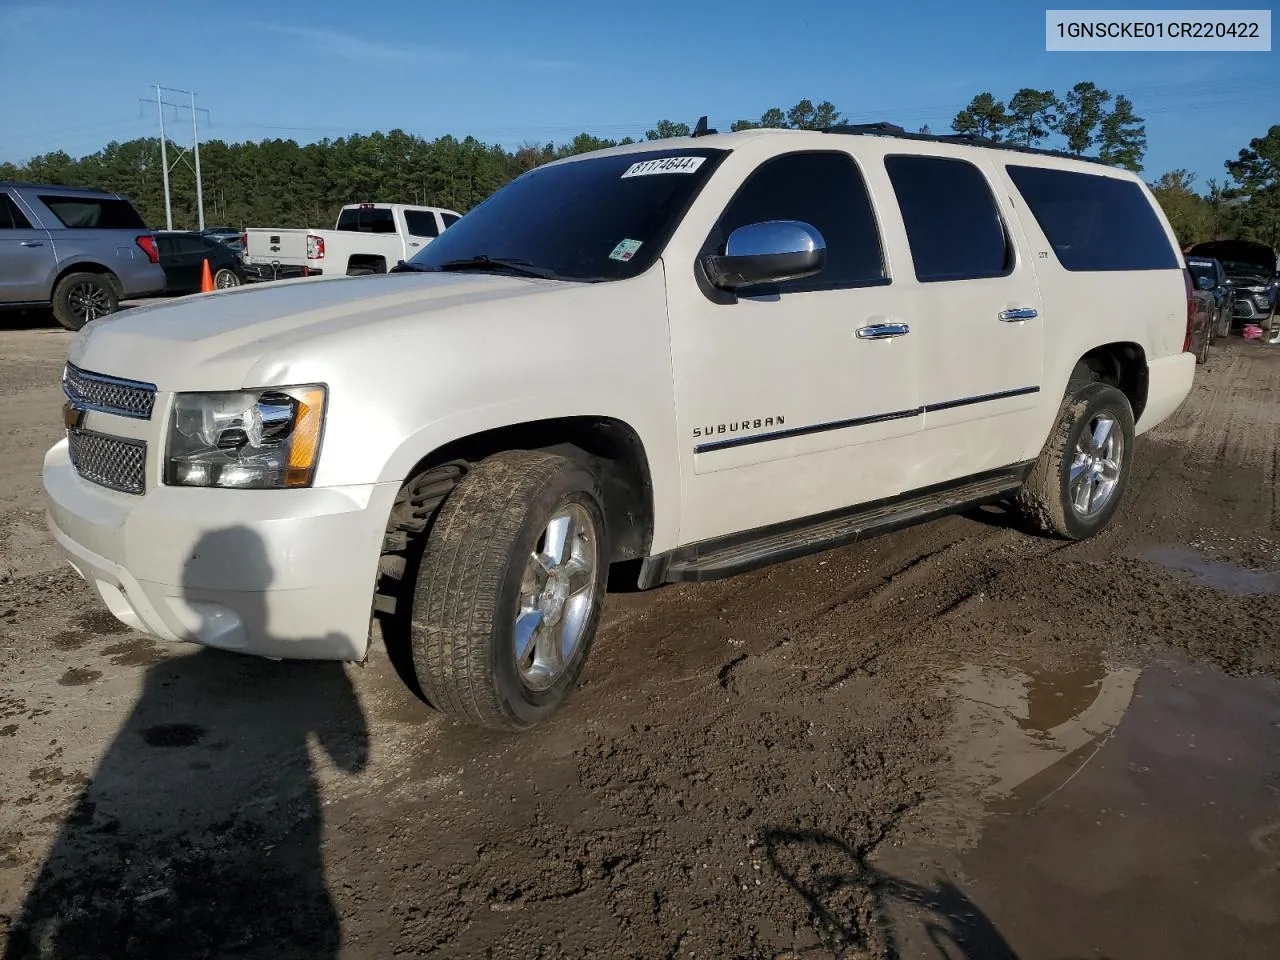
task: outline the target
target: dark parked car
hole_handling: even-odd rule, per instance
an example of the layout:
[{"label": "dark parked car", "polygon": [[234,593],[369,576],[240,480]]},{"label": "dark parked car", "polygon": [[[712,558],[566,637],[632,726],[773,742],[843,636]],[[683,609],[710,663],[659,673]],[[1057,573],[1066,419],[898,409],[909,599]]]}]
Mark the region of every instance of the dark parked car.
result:
[{"label": "dark parked car", "polygon": [[1220,240],[1194,244],[1187,254],[1192,257],[1217,259],[1222,264],[1235,294],[1234,319],[1242,323],[1255,323],[1260,325],[1268,320],[1274,311],[1277,289],[1277,256],[1275,251],[1265,244],[1239,240]]},{"label": "dark parked car", "polygon": [[1213,329],[1213,337],[1223,338],[1229,335],[1231,329],[1234,306],[1234,288],[1220,262],[1212,258],[1188,256],[1186,262],[1198,289],[1212,293],[1214,298]]},{"label": "dark parked car", "polygon": [[161,264],[166,276],[165,292],[169,294],[184,294],[198,292],[201,287],[203,263],[207,258],[214,287],[220,289],[238,286],[245,281],[243,264],[235,251],[214,239],[196,233],[182,232],[161,232],[156,235]]}]

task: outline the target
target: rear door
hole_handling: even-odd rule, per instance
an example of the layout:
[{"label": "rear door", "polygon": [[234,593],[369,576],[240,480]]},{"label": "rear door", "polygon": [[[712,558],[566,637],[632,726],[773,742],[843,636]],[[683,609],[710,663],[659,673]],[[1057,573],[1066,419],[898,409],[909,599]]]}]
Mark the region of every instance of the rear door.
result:
[{"label": "rear door", "polygon": [[0,303],[42,302],[51,296],[48,287],[56,266],[54,251],[48,231],[35,226],[9,191],[0,190]]},{"label": "rear door", "polygon": [[1043,368],[1045,319],[1033,263],[1019,251],[1027,249],[1019,221],[999,198],[1008,191],[992,187],[998,172],[967,158],[912,154],[889,155],[883,160],[901,213],[912,260],[912,276],[903,278],[902,299],[910,304],[912,330],[918,332],[920,401],[924,416],[917,463],[910,486],[922,487],[966,477],[1019,462],[1039,401]]},{"label": "rear door", "polygon": [[407,248],[406,258],[411,257],[420,249],[440,234],[441,228],[435,211],[425,210],[404,209],[403,214],[405,222],[406,244]]}]

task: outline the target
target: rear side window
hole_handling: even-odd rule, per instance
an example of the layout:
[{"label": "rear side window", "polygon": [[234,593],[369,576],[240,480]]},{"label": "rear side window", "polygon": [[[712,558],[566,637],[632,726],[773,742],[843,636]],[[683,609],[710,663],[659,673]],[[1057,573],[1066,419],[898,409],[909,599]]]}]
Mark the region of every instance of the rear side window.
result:
[{"label": "rear side window", "polygon": [[988,182],[979,169],[969,162],[949,158],[916,156],[888,156],[884,161],[903,217],[917,280],[924,282],[952,281],[1006,276],[1013,264],[1012,249]]},{"label": "rear side window", "polygon": [[442,216],[443,224],[446,229],[451,225],[459,220],[461,218],[455,214],[443,213]]},{"label": "rear side window", "polygon": [[410,211],[406,210],[404,214],[407,230],[410,235],[431,238],[438,236],[438,232],[435,215],[427,211]]},{"label": "rear side window", "polygon": [[1006,170],[1031,211],[1063,267],[1070,271],[1128,271],[1170,269],[1179,267],[1175,251],[1143,191],[1132,181],[1090,174],[1011,164]]},{"label": "rear side window", "polygon": [[28,219],[18,207],[11,197],[6,193],[0,193],[0,229],[30,229],[31,225]]},{"label": "rear side window", "polygon": [[347,231],[373,233],[396,233],[392,210],[385,208],[357,208],[342,210],[336,228],[341,231]]},{"label": "rear side window", "polygon": [[849,155],[835,152],[790,153],[766,161],[750,175],[721,216],[713,242],[721,253],[729,234],[741,226],[772,220],[798,220],[810,224],[822,234],[827,246],[827,265],[815,276],[768,285],[780,293],[835,289],[887,283],[881,243],[871,202],[860,171]]},{"label": "rear side window", "polygon": [[39,199],[65,227],[80,229],[146,229],[146,225],[128,201],[115,198],[83,197],[78,196],[40,195]]}]

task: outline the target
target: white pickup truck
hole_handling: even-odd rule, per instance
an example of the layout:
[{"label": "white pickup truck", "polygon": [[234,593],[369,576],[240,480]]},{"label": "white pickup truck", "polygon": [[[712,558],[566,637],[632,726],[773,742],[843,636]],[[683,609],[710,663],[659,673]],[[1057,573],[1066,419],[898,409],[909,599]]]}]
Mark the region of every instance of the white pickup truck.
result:
[{"label": "white pickup truck", "polygon": [[250,275],[259,281],[328,274],[364,275],[388,272],[397,262],[410,258],[461,217],[459,213],[443,208],[387,203],[355,203],[342,207],[334,230],[303,228],[248,228],[243,235],[243,260]]}]

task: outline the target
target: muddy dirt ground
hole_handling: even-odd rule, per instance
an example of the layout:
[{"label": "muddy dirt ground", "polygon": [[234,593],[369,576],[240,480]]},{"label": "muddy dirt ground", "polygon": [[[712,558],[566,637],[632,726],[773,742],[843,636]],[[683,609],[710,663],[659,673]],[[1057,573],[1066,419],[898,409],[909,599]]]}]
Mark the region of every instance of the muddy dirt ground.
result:
[{"label": "muddy dirt ground", "polygon": [[58,557],[43,526],[39,474],[43,451],[60,434],[58,374],[69,336],[38,325],[0,328],[0,936],[5,957],[761,957],[1136,958],[1280,956],[1280,435],[1280,348],[1234,340],[1216,348],[1179,413],[1139,443],[1136,469],[1118,522],[1091,543],[1065,544],[1024,535],[995,507],[724,582],[610,595],[605,625],[571,706],[543,727],[512,737],[447,724],[410,696],[380,648],[365,667],[263,661],[155,643],[116,624]]}]

